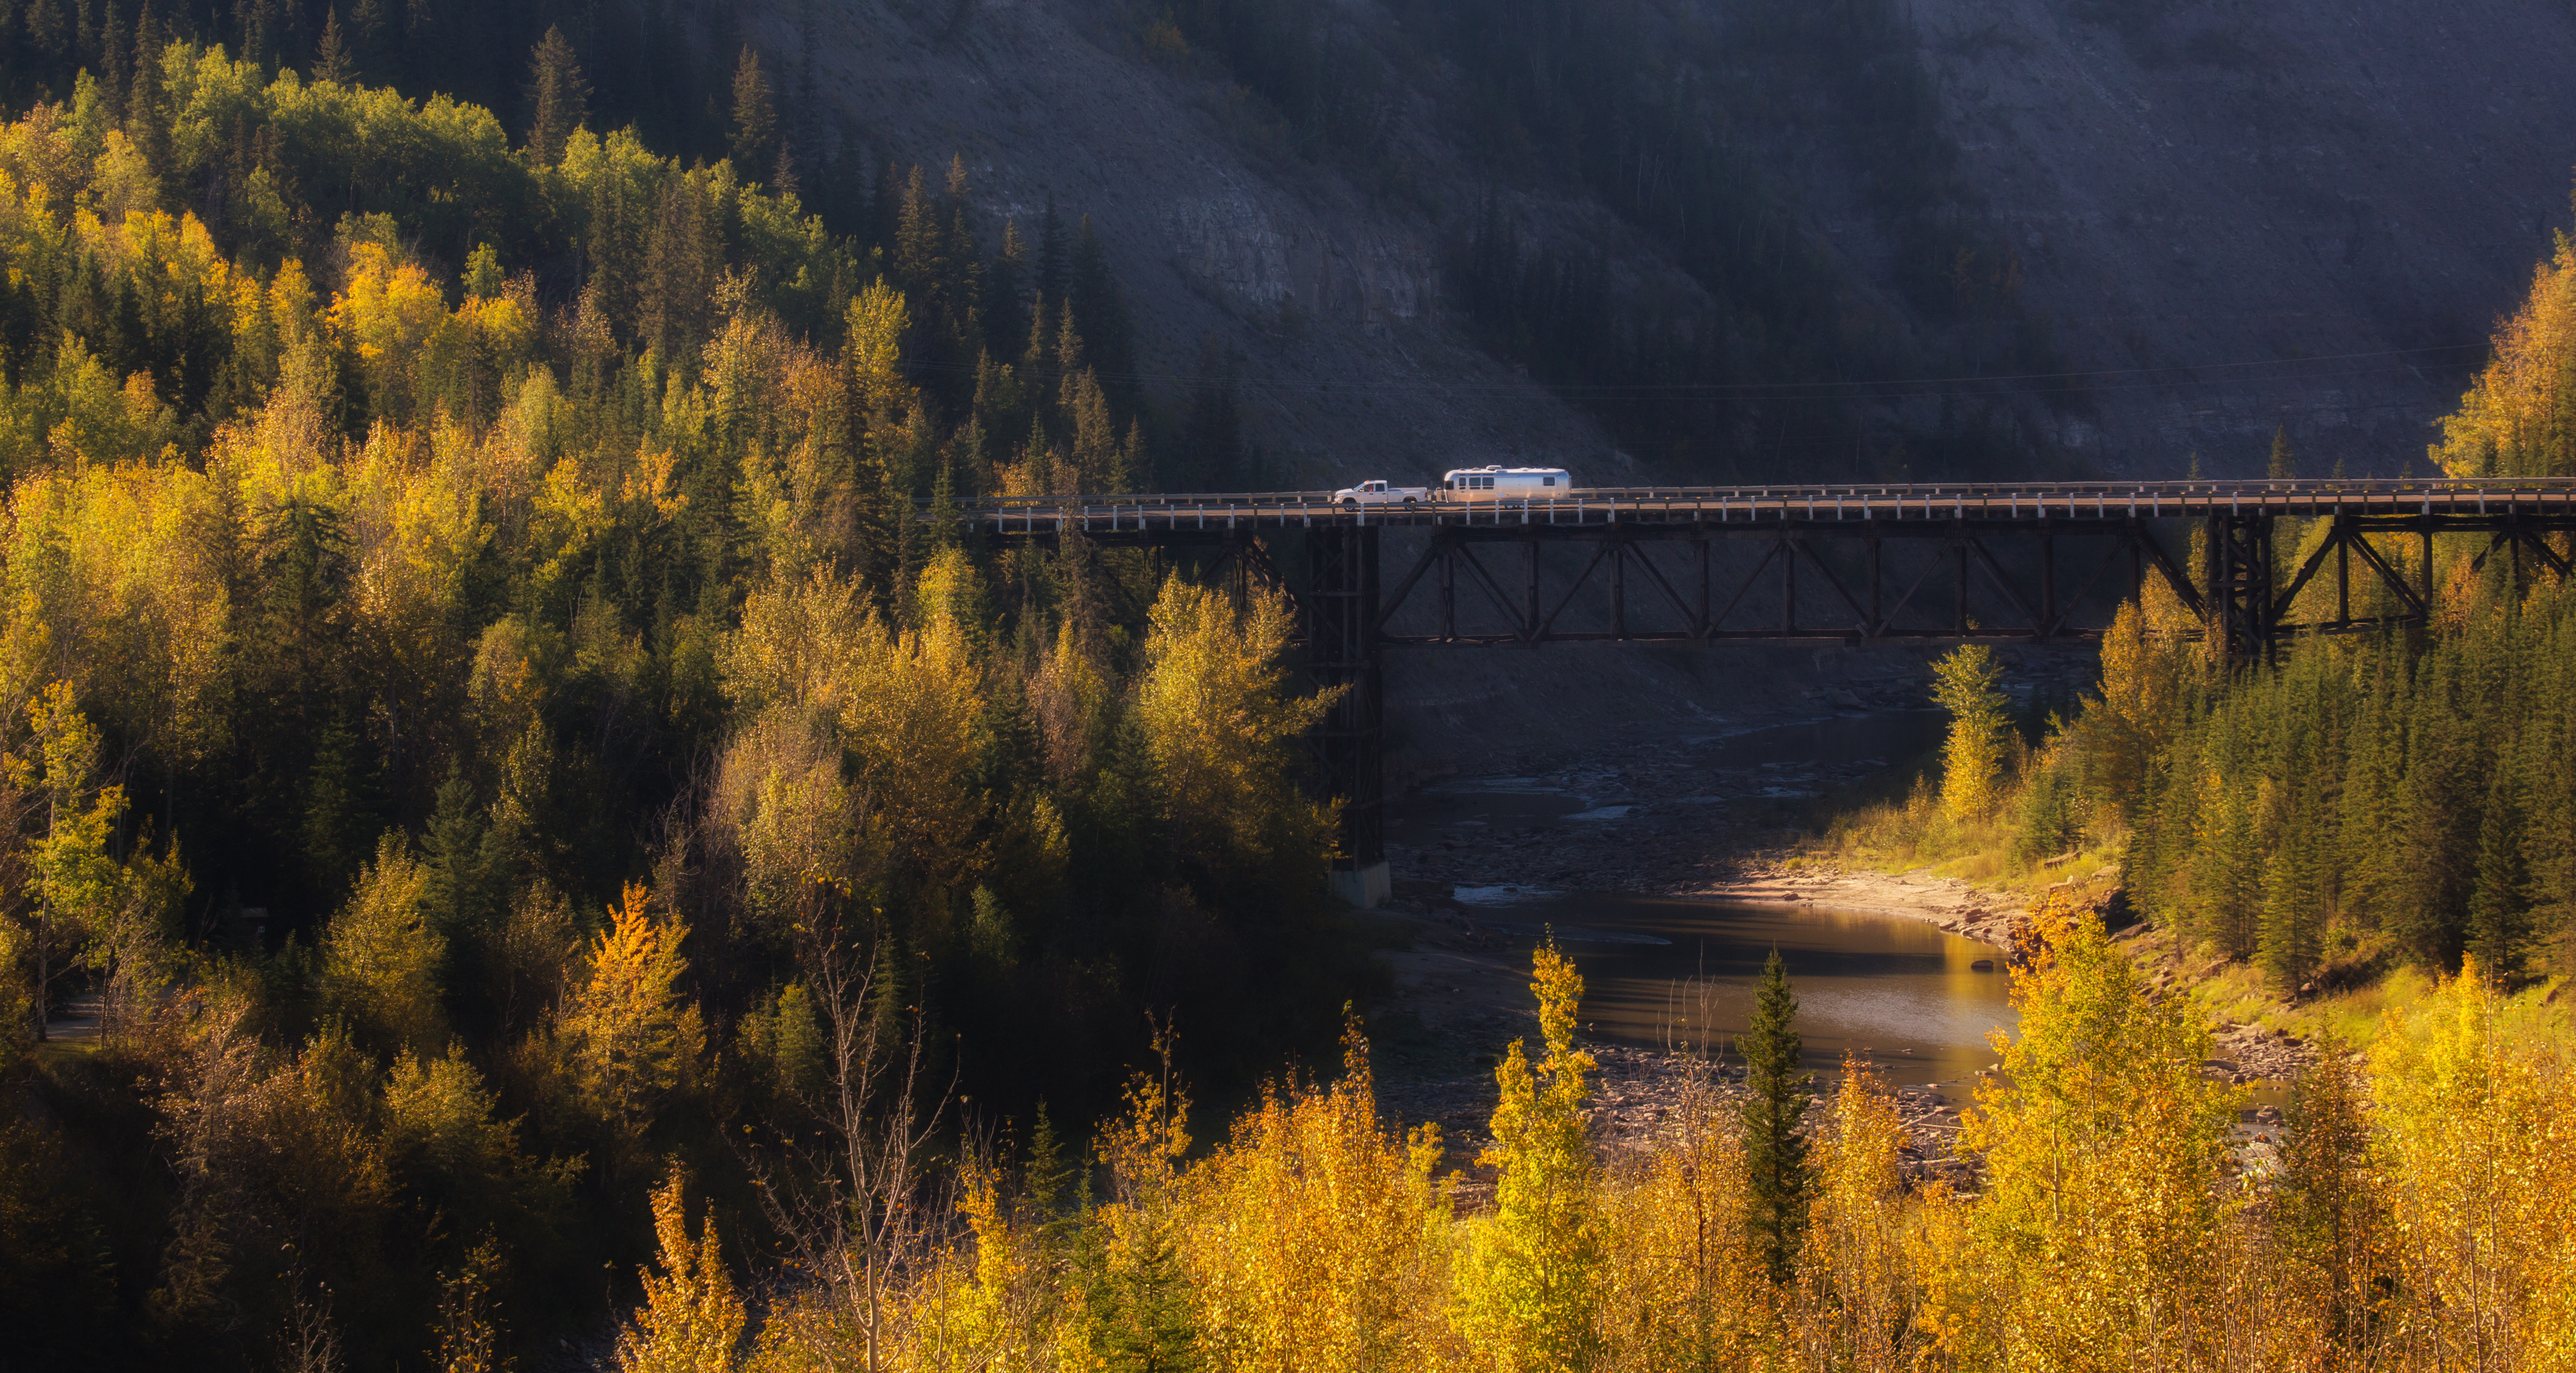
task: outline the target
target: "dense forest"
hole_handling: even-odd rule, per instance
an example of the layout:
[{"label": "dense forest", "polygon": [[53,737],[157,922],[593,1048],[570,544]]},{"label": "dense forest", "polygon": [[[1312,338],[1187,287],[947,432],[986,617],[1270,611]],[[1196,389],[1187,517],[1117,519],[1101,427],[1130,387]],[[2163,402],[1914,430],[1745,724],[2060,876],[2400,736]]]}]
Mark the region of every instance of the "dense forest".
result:
[{"label": "dense forest", "polygon": [[[1331,815],[1298,787],[1300,737],[1320,706],[1288,674],[1285,609],[1161,585],[1141,555],[1082,548],[1003,554],[913,517],[917,501],[1155,481],[1146,398],[1101,379],[1132,347],[1117,284],[1079,217],[985,225],[956,168],[872,171],[849,233],[806,208],[776,86],[752,49],[729,53],[722,84],[600,86],[564,29],[545,28],[494,72],[451,71],[464,25],[498,43],[502,12],[410,6],[398,36],[384,10],[199,14],[89,3],[12,7],[9,82],[21,103],[0,137],[0,472],[10,484],[0,645],[0,826],[6,826],[6,1075],[4,1361],[273,1363],[280,1321],[325,1319],[349,1364],[417,1361],[447,1293],[504,1293],[517,1348],[597,1317],[650,1236],[644,1184],[682,1158],[749,1207],[751,1178],[793,1168],[835,1093],[854,1110],[956,1097],[939,1130],[1103,1109],[1164,1015],[1199,1081],[1244,1082],[1306,1043],[1328,1049],[1362,973],[1320,886]],[[656,147],[653,108],[720,98],[715,159]],[[80,994],[103,1016],[96,1052],[55,1053],[36,1038]],[[901,1083],[826,1075],[855,1043]],[[415,86],[513,91],[514,117]],[[1170,424],[1225,429],[1224,398],[1199,397]]]}]

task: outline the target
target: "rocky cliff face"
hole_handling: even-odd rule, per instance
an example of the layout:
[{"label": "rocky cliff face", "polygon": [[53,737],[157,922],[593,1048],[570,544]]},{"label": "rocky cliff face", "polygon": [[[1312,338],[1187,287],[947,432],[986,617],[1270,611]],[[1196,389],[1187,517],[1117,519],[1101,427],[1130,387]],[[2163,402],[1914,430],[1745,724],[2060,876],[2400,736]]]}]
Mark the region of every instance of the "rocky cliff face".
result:
[{"label": "rocky cliff face", "polygon": [[[2455,401],[2495,316],[2512,306],[2565,210],[2576,128],[2576,20],[2565,7],[2472,0],[2437,8],[2386,0],[2260,8],[2227,0],[1915,0],[1914,21],[1968,185],[2020,254],[2024,302],[2052,324],[2065,374],[2005,383],[2018,414],[2067,455],[2104,472],[2178,477],[2193,453],[2213,473],[2259,469],[2275,426],[2286,426],[2312,472],[2420,469],[2430,418]],[[823,95],[884,156],[936,166],[960,155],[993,217],[1031,221],[1048,198],[1095,220],[1132,299],[1147,389],[1175,391],[1204,338],[1222,338],[1242,353],[1250,432],[1282,461],[1279,480],[1321,483],[1378,475],[1419,481],[1460,462],[1546,458],[1600,482],[1635,474],[1598,424],[1477,349],[1444,295],[1442,261],[1487,185],[1446,138],[1436,94],[1412,90],[1397,108],[1401,181],[1362,189],[1342,167],[1288,149],[1251,100],[1200,64],[1155,60],[1129,10],[1106,0],[855,0],[800,27],[797,5],[753,11],[747,29],[774,52],[794,55],[812,32]],[[1852,209],[1850,188],[1787,148],[1768,159],[1819,240],[1833,245],[1865,286],[1890,271],[1874,220]],[[1649,291],[1690,289],[1650,243],[1578,193],[1521,191],[1536,212],[1613,253],[1621,279]]]},{"label": "rocky cliff face", "polygon": [[[1361,195],[1335,170],[1269,145],[1232,93],[1205,78],[1150,61],[1110,7],[1073,0],[973,0],[934,8],[861,0],[819,18],[821,91],[881,155],[937,167],[960,156],[994,227],[1013,217],[1026,233],[1052,195],[1065,215],[1092,217],[1130,298],[1146,389],[1177,393],[1203,341],[1213,335],[1240,350],[1248,433],[1277,458],[1276,481],[1323,484],[1376,475],[1420,481],[1451,465],[1522,457],[1599,456],[1609,445],[1598,427],[1471,346],[1440,310],[1441,219],[1416,199]],[[746,27],[773,52],[795,53],[800,31],[797,6],[778,5]]]},{"label": "rocky cliff face", "polygon": [[2555,227],[2568,223],[2569,168],[2576,154],[2576,21],[2567,6],[2480,0],[2434,6],[2391,0],[2253,6],[2232,0],[1919,0],[1914,12],[1968,177],[2024,256],[2027,300],[2052,316],[2068,370],[2086,373],[2091,412],[2064,416],[2059,436],[2113,471],[2175,476],[2194,450],[2211,472],[2260,471],[2275,426],[2287,426],[2308,473],[2422,470],[2432,417],[2456,403],[2496,317],[2516,304]]}]

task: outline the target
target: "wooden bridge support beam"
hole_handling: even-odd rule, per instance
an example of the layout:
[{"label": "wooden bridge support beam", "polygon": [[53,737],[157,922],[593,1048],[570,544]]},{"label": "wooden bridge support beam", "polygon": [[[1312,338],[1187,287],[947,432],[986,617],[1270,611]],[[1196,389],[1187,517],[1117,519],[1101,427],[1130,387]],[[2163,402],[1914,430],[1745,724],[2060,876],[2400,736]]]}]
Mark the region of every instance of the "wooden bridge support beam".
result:
[{"label": "wooden bridge support beam", "polygon": [[2270,662],[2279,617],[2274,604],[2273,517],[2267,514],[2214,516],[2208,520],[2205,552],[2210,609],[2216,618],[2215,629],[2231,658]]}]

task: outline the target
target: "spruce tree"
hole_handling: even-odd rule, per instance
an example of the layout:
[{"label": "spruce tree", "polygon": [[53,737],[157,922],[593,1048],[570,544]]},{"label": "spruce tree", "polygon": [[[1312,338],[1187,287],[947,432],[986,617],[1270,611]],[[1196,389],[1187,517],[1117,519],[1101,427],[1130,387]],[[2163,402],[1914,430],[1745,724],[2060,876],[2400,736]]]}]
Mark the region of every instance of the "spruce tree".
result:
[{"label": "spruce tree", "polygon": [[484,873],[484,813],[459,761],[436,791],[434,810],[425,839],[427,881],[424,894],[432,927],[451,942],[467,938],[483,924],[489,908]]},{"label": "spruce tree", "polygon": [[2288,439],[2285,425],[2277,428],[2270,450],[2267,469],[2267,476],[2273,480],[2286,480],[2295,479],[2297,475],[2295,455]]},{"label": "spruce tree", "polygon": [[126,117],[133,55],[130,41],[122,20],[121,0],[113,0],[105,5],[101,39],[101,54],[105,75],[104,91],[111,114],[121,122]]},{"label": "spruce tree", "polygon": [[732,82],[732,130],[729,149],[736,171],[747,179],[771,174],[777,159],[777,117],[772,90],[755,51],[747,45],[741,50]]},{"label": "spruce tree", "polygon": [[586,123],[589,90],[572,47],[559,26],[550,26],[542,40],[531,49],[530,76],[525,92],[531,120],[526,145],[530,157],[540,166],[551,166],[560,160],[568,137]]},{"label": "spruce tree", "polygon": [[354,81],[354,67],[343,38],[335,7],[326,12],[326,22],[316,48],[311,74],[314,81],[348,85]]},{"label": "spruce tree", "polygon": [[1049,192],[1039,223],[1035,288],[1041,301],[1063,305],[1067,295],[1068,259],[1066,232],[1052,192]]},{"label": "spruce tree", "polygon": [[1795,1027],[1797,1005],[1781,955],[1775,947],[1766,964],[1751,1023],[1736,1047],[1745,1061],[1747,1096],[1741,1114],[1751,1198],[1750,1227],[1774,1281],[1788,1280],[1806,1227],[1812,1184],[1807,1141],[1797,1132],[1812,1098],[1812,1074],[1803,1067],[1801,1038]]},{"label": "spruce tree", "polygon": [[2499,758],[2481,820],[2474,885],[2468,908],[2468,952],[2488,976],[2511,977],[2521,973],[2529,937],[2527,913],[2527,872],[2524,855],[2524,806],[2510,766]]},{"label": "spruce tree", "polygon": [[1229,347],[1213,334],[1203,341],[1184,428],[1184,456],[1180,461],[1185,480],[1204,490],[1241,490],[1241,432],[1234,357]]}]

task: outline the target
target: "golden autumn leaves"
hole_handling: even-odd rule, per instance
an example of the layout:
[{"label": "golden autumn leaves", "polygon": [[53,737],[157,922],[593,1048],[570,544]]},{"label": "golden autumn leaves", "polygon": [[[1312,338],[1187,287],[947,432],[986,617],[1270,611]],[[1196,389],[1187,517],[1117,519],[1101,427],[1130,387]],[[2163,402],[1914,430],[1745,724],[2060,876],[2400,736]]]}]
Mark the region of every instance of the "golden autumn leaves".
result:
[{"label": "golden autumn leaves", "polygon": [[[1768,1273],[1733,1115],[1702,1095],[1639,1157],[1601,1158],[1582,1122],[1588,1060],[1572,1036],[1581,979],[1552,948],[1537,956],[1540,1047],[1512,1046],[1498,1070],[1488,1195],[1434,1178],[1435,1132],[1402,1133],[1378,1115],[1366,1043],[1353,1031],[1337,1083],[1275,1085],[1204,1154],[1192,1149],[1185,1103],[1163,1077],[1136,1078],[1123,1116],[1104,1125],[1090,1171],[1107,1189],[1066,1199],[1044,1156],[1019,1173],[977,1153],[955,1173],[956,1224],[905,1267],[872,1368],[1576,1371],[1581,1370],[2409,1370],[2558,1367],[2576,1345],[2576,1278],[2555,1182],[2576,1159],[2567,1066],[2531,1007],[2510,1007],[2470,975],[2383,1030],[2367,1074],[2331,1058],[2303,1089],[2284,1161],[2242,1172],[2228,1160],[2237,1093],[2201,1074],[2209,1034],[2182,1002],[2154,997],[2091,914],[2058,900],[2036,909],[2036,959],[2014,977],[2021,1033],[1997,1037],[2007,1071],[1981,1083],[1963,1142],[1984,1164],[1976,1193],[1905,1181],[1902,1125],[1882,1082],[1855,1069],[1815,1112],[1808,1229],[1787,1277]],[[677,1182],[657,1195],[666,1259],[621,1353],[627,1368],[767,1369],[831,1366],[847,1354],[807,1310],[792,1274],[751,1338],[745,1306],[678,1217]],[[711,1332],[731,1332],[709,1360],[672,1363]]]}]

